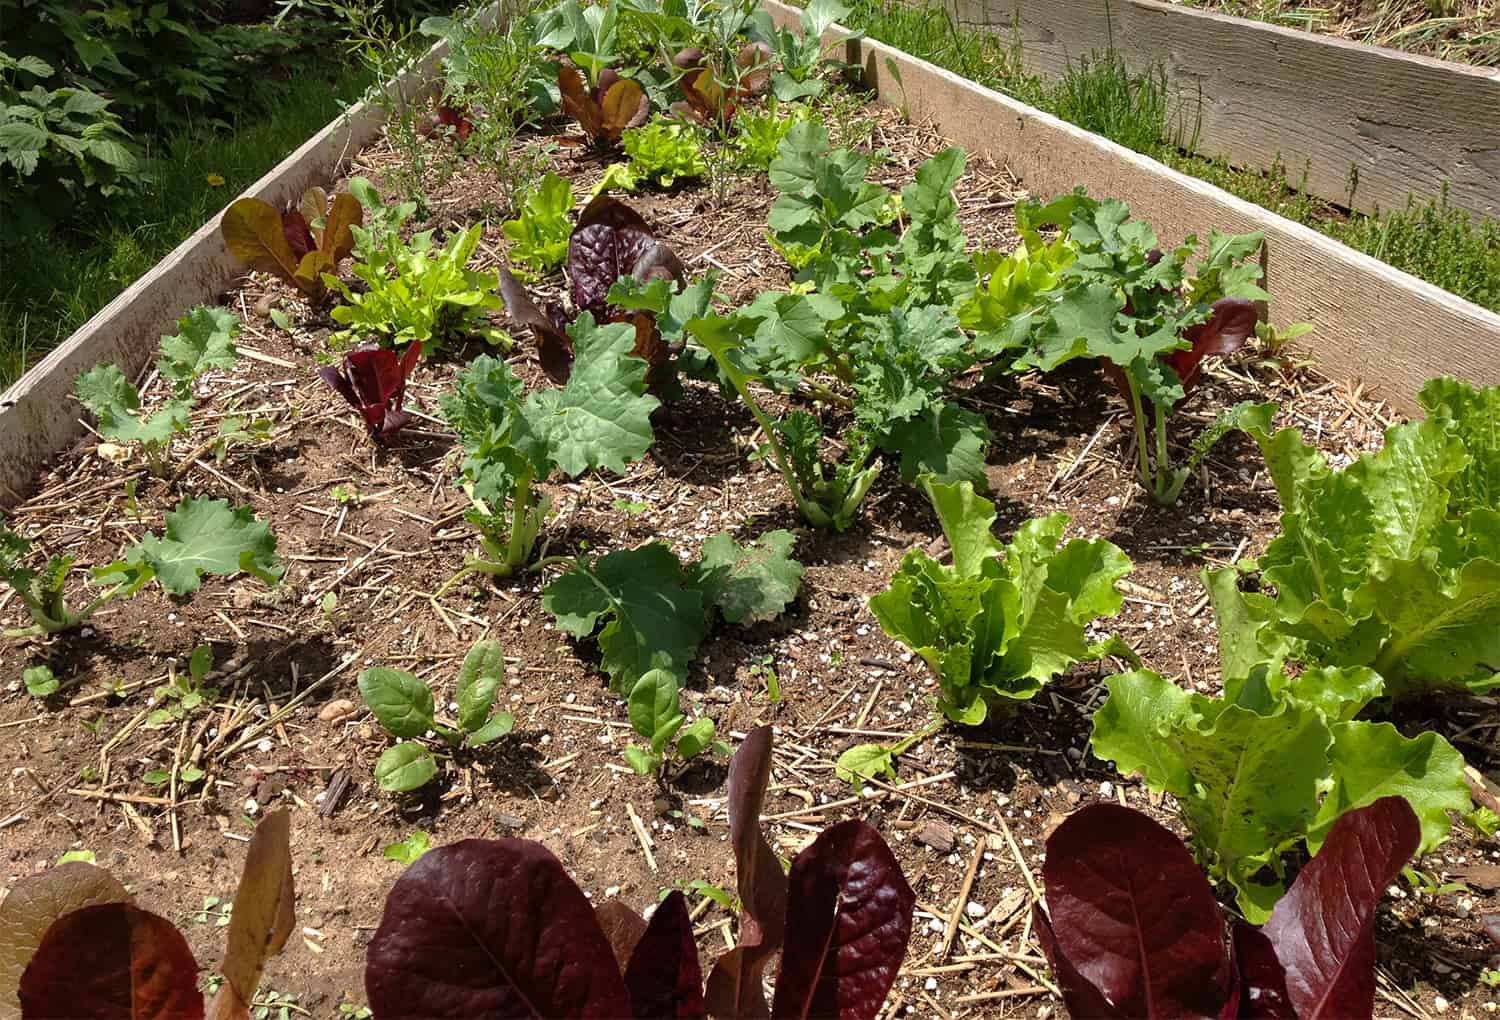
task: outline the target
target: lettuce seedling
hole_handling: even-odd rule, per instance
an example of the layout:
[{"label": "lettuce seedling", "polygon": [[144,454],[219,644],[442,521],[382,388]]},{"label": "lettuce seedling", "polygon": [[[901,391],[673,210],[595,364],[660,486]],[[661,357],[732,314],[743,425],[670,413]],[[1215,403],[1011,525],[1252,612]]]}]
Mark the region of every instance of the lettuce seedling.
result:
[{"label": "lettuce seedling", "polygon": [[1344,815],[1332,828],[1322,851],[1302,869],[1291,889],[1260,929],[1236,919],[1226,946],[1224,916],[1193,858],[1173,834],[1138,811],[1109,803],[1092,804],[1072,814],[1049,836],[1042,870],[1047,906],[1033,905],[1034,926],[1070,1013],[1075,1017],[1144,1018],[1257,1016],[1271,1018],[1372,1017],[1375,991],[1375,921],[1380,898],[1418,848],[1419,828],[1409,806],[1398,797],[1386,797]]},{"label": "lettuce seedling", "polygon": [[1281,532],[1246,570],[1259,574],[1258,591],[1240,592],[1234,572],[1213,575],[1210,587],[1224,642],[1247,649],[1245,660],[1372,668],[1384,680],[1386,696],[1402,699],[1442,690],[1481,693],[1500,687],[1500,483],[1500,446],[1495,437],[1500,386],[1477,387],[1450,379],[1434,379],[1419,394],[1430,418],[1386,430],[1384,446],[1339,471],[1294,428],[1272,433],[1263,422],[1246,429],[1260,446],[1282,504]]},{"label": "lettuce seedling", "polygon": [[529,281],[549,274],[565,262],[573,227],[569,217],[577,205],[569,180],[548,172],[526,198],[517,217],[502,223],[502,231],[511,244],[507,254],[518,275]]},{"label": "lettuce seedling", "polygon": [[63,586],[73,563],[73,557],[51,557],[39,573],[23,565],[31,550],[31,542],[0,525],[0,576],[15,590],[34,622],[34,626],[7,636],[56,633],[77,627],[115,597],[131,597],[155,577],[170,594],[187,595],[197,590],[205,573],[228,577],[244,572],[276,585],[283,572],[275,556],[276,542],[265,523],[256,520],[248,508],[232,509],[225,500],[197,497],[183,499],[166,517],[162,535],[148,534],[124,551],[120,560],[93,571],[92,582],[108,589],[77,612],[68,610]]},{"label": "lettuce seedling", "polygon": [[481,555],[467,559],[463,570],[443,586],[445,590],[467,574],[478,572],[505,578],[529,562],[551,501],[536,488],[559,470],[571,477],[588,470],[606,469],[622,473],[627,463],[643,457],[654,439],[649,416],[660,402],[646,392],[647,363],[632,354],[635,330],[628,324],[596,325],[591,314],[585,313],[564,334],[577,357],[565,387],[526,394],[508,364],[488,356],[479,356],[455,381],[455,391],[440,398],[442,414],[458,434],[466,455],[461,468],[465,490],[473,504],[466,518],[480,530]]},{"label": "lettuce seedling", "polygon": [[1026,322],[1024,333],[1012,329],[1008,340],[1031,346],[1017,366],[1049,371],[1077,357],[1099,358],[1126,398],[1134,420],[1139,479],[1158,505],[1174,503],[1192,471],[1219,437],[1248,421],[1261,421],[1267,405],[1240,404],[1226,412],[1194,445],[1188,463],[1178,469],[1171,465],[1167,436],[1167,417],[1196,383],[1203,358],[1237,350],[1253,334],[1258,316],[1253,302],[1271,299],[1259,285],[1262,269],[1251,259],[1263,245],[1262,234],[1229,235],[1211,231],[1207,253],[1189,277],[1187,263],[1198,247],[1196,236],[1166,252],[1148,224],[1129,220],[1129,208],[1117,200],[1095,201],[1079,191],[1042,207],[1033,203],[1017,209],[1023,230],[1047,224],[1063,227],[1078,256],[1063,270],[1064,283],[1045,312]]},{"label": "lettuce seedling", "polygon": [[454,698],[458,708],[453,726],[437,720],[432,692],[423,680],[406,672],[387,667],[370,667],[361,673],[358,684],[361,695],[376,718],[398,742],[385,750],[377,762],[374,775],[379,786],[389,792],[407,792],[420,788],[438,776],[437,753],[420,740],[434,733],[451,749],[480,747],[510,733],[515,722],[512,713],[492,710],[497,693],[504,687],[505,667],[503,648],[495,641],[479,641],[469,650],[458,674]]},{"label": "lettuce seedling", "polygon": [[[759,816],[770,774],[770,727],[752,730],[731,763],[729,785],[730,832],[743,911],[739,944],[718,958],[705,986],[685,897],[675,889],[657,908],[649,924],[617,900],[595,909],[555,857],[539,843],[521,839],[467,840],[430,850],[396,881],[368,951],[364,986],[376,1017],[447,1016],[459,1020],[504,1016],[607,1018],[777,1017],[802,1020],[819,1017],[874,1020],[905,957],[916,899],[894,856],[877,831],[861,821],[844,821],[824,831],[793,860],[787,874],[760,832]],[[762,973],[778,949],[782,957],[773,1002],[765,1002]],[[467,975],[457,992],[447,973]],[[522,927],[533,937],[515,938]]]},{"label": "lettuce seedling", "polygon": [[697,179],[707,176],[708,168],[702,154],[702,137],[695,127],[667,120],[659,116],[643,127],[627,129],[622,136],[625,151],[629,157],[632,177],[636,180],[650,180],[665,188],[672,188],[678,181]]},{"label": "lettuce seedling", "polygon": [[417,203],[413,201],[389,204],[384,201],[367,178],[356,176],[349,180],[349,192],[361,203],[363,224],[360,231],[350,230],[354,238],[353,255],[358,261],[369,262],[376,251],[383,249],[398,239],[404,224],[417,212]]},{"label": "lettuce seedling", "polygon": [[952,551],[952,566],[944,566],[918,548],[907,552],[887,591],[870,598],[870,608],[884,631],[921,655],[940,681],[939,709],[952,720],[972,726],[983,722],[992,709],[1011,710],[1017,702],[1034,697],[1051,678],[1077,664],[1111,655],[1135,657],[1117,636],[1090,644],[1087,630],[1097,619],[1118,613],[1124,599],[1114,584],[1131,570],[1131,562],[1120,549],[1104,539],[1075,540],[1059,545],[1069,517],[1059,513],[1024,523],[1007,546],[993,537],[994,507],[965,482],[947,486],[925,477],[922,481]]},{"label": "lettuce seedling", "polygon": [[1258,923],[1266,919],[1284,890],[1283,854],[1303,843],[1316,854],[1341,815],[1388,795],[1404,796],[1420,823],[1420,853],[1429,852],[1446,839],[1450,826],[1448,812],[1468,809],[1463,756],[1434,731],[1408,739],[1391,725],[1354,719],[1384,688],[1380,677],[1367,668],[1316,668],[1292,675],[1269,663],[1257,664],[1246,677],[1234,676],[1233,646],[1227,634],[1225,695],[1215,698],[1188,692],[1148,670],[1122,674],[1108,679],[1109,698],[1094,716],[1091,742],[1094,755],[1113,762],[1123,774],[1140,773],[1153,791],[1172,794],[1211,880],[1229,882],[1242,915]]},{"label": "lettuce seedling", "polygon": [[7,952],[0,959],[0,1009],[13,1016],[62,1017],[134,1016],[138,1017],[227,1018],[248,1016],[268,958],[279,953],[295,928],[294,891],[289,844],[290,824],[285,810],[267,813],[250,839],[233,905],[224,904],[228,920],[225,955],[217,971],[224,979],[206,1007],[198,986],[199,968],[185,937],[168,919],[137,906],[130,892],[106,871],[84,861],[70,861],[18,881],[0,908],[0,928],[6,932]]},{"label": "lettuce seedling", "polygon": [[297,288],[310,302],[321,302],[326,293],[326,276],[336,272],[338,263],[353,250],[354,240],[351,228],[363,223],[362,203],[351,194],[339,194],[330,202],[324,190],[314,187],[305,192],[298,207],[283,213],[258,198],[242,198],[229,205],[221,222],[221,233],[229,252],[250,270],[271,273]]},{"label": "lettuce seedling", "polygon": [[741,115],[736,122],[732,143],[739,155],[739,162],[742,168],[767,171],[776,158],[781,144],[792,127],[799,123],[814,119],[814,115],[809,107],[801,104],[792,105],[790,113],[784,116],[779,114],[777,101],[773,96],[764,112],[748,112]]},{"label": "lettuce seedling", "polygon": [[319,369],[319,377],[361,413],[372,436],[378,443],[410,422],[411,415],[403,410],[406,382],[422,350],[421,341],[413,341],[401,356],[393,351],[370,346],[361,347],[346,353],[341,368],[330,365]]},{"label": "lettuce seedling", "polygon": [[650,105],[647,95],[638,83],[606,68],[600,75],[596,86],[590,88],[576,67],[564,63],[557,73],[563,111],[577,122],[584,135],[583,140],[598,150],[607,150],[620,143],[623,130],[644,124],[649,115]]},{"label": "lettuce seedling", "polygon": [[171,441],[177,435],[186,433],[194,403],[193,384],[198,377],[211,370],[232,368],[238,357],[233,343],[240,326],[238,318],[226,309],[200,306],[178,321],[179,334],[161,337],[157,373],[172,386],[172,397],[152,415],[141,414],[139,392],[116,364],[100,364],[75,378],[74,391],[81,404],[96,417],[99,434],[107,440],[138,445],[146,455],[152,475],[165,477]]},{"label": "lettuce seedling", "polygon": [[430,357],[454,342],[476,336],[498,346],[509,341],[503,332],[484,324],[483,313],[504,307],[497,292],[498,275],[466,268],[478,246],[485,224],[479,223],[450,239],[444,248],[434,249],[431,230],[414,235],[407,245],[392,235],[384,247],[371,249],[368,260],[354,263],[353,273],[367,284],[365,291],[356,293],[334,276],[325,276],[326,284],[340,293],[346,303],[332,310],[331,318],[347,327],[329,338],[338,343],[371,336],[387,347],[419,342]]}]

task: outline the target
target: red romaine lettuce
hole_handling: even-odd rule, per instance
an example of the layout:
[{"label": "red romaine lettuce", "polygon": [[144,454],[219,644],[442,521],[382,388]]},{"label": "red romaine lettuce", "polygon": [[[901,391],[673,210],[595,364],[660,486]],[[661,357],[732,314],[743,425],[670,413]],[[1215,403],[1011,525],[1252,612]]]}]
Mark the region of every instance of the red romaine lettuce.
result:
[{"label": "red romaine lettuce", "polygon": [[[258,198],[242,198],[231,204],[222,216],[221,233],[228,251],[250,270],[272,273],[295,287],[311,301],[320,301],[327,293],[322,274],[335,272],[339,262],[353,250],[352,226],[363,223],[363,207],[352,194],[339,194],[330,202],[322,188],[311,188],[304,194],[298,207],[283,213]],[[321,219],[324,225],[315,232],[309,224]]]},{"label": "red romaine lettuce", "polygon": [[436,119],[437,125],[452,130],[453,134],[460,143],[466,142],[472,133],[473,127],[473,122],[467,110],[446,104],[439,104],[436,110]]},{"label": "red romaine lettuce", "polygon": [[1226,953],[1223,918],[1207,882],[1178,838],[1139,812],[1112,804],[1095,804],[1074,813],[1049,837],[1043,870],[1048,908],[1035,907],[1036,931],[1074,1017],[1139,1018],[1197,1016],[1323,1019],[1372,1016],[1374,991],[1374,920],[1379,898],[1420,844],[1420,823],[1406,799],[1394,795],[1340,815],[1320,851],[1303,869],[1262,930],[1236,920],[1230,952]]},{"label": "red romaine lettuce", "polygon": [[1183,338],[1191,343],[1192,347],[1167,353],[1162,359],[1172,368],[1179,378],[1185,393],[1191,393],[1200,380],[1202,362],[1206,357],[1226,355],[1239,350],[1254,334],[1259,315],[1254,303],[1246,298],[1224,297],[1213,303],[1209,317],[1206,321],[1187,328],[1183,333]]},{"label": "red romaine lettuce", "polygon": [[607,68],[600,73],[598,85],[591,89],[580,71],[570,63],[565,62],[559,68],[558,79],[562,110],[577,121],[588,142],[601,149],[606,149],[619,143],[624,129],[644,124],[649,114],[649,99],[640,85]]},{"label": "red romaine lettuce", "polygon": [[412,341],[402,354],[372,346],[363,346],[347,352],[341,367],[325,366],[319,370],[319,377],[361,413],[373,437],[379,440],[396,432],[410,421],[411,415],[403,409],[406,382],[421,353],[421,341]]}]

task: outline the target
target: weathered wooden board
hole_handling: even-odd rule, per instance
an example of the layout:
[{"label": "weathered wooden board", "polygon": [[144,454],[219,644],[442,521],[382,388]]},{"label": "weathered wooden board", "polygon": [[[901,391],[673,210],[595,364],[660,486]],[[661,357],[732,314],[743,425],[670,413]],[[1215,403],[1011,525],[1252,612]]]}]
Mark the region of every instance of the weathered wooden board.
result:
[{"label": "weathered wooden board", "polygon": [[[866,40],[848,44],[844,58],[862,68],[866,83],[892,106],[904,105],[915,119],[930,121],[952,141],[1007,165],[1033,194],[1047,197],[1085,185],[1093,195],[1119,197],[1172,244],[1191,233],[1205,238],[1211,228],[1234,232],[1264,231],[1266,239],[1267,290],[1272,294],[1271,319],[1278,324],[1309,320],[1318,326],[1298,344],[1333,379],[1361,382],[1405,412],[1416,410],[1414,396],[1428,377],[1448,373],[1486,384],[1500,383],[1500,317],[1307,228],[1077,127],[878,42]],[[797,11],[773,0],[762,2],[780,24],[795,25]],[[824,37],[827,43],[848,33],[837,26]],[[899,70],[900,82],[889,72],[888,60]]]},{"label": "weathered wooden board", "polygon": [[[156,353],[160,336],[174,331],[174,323],[191,307],[216,300],[244,270],[225,248],[219,230],[222,210],[147,273],[130,286],[0,396],[0,506],[14,505],[31,487],[42,465],[84,432],[78,419],[82,409],[71,396],[75,376],[98,364],[112,361],[133,377]],[[257,197],[279,207],[295,200],[309,186],[328,183],[361,149],[379,136],[386,119],[379,109],[361,102],[325,127],[238,197]],[[409,98],[431,87],[448,45],[440,41],[416,64],[386,87],[389,96],[398,88]],[[495,6],[481,16],[494,18]]]},{"label": "weathered wooden board", "polygon": [[1176,91],[1189,130],[1199,127],[1198,151],[1210,157],[1225,156],[1236,166],[1267,170],[1279,158],[1295,185],[1307,170],[1306,190],[1327,200],[1361,209],[1404,207],[1410,193],[1422,201],[1437,196],[1446,180],[1453,205],[1479,215],[1500,216],[1500,68],[1483,69],[1150,0],[943,0],[959,25],[984,27],[1011,40],[1018,31],[1024,62],[1030,71],[1054,77],[1093,52],[1114,48],[1134,70],[1162,66]]}]

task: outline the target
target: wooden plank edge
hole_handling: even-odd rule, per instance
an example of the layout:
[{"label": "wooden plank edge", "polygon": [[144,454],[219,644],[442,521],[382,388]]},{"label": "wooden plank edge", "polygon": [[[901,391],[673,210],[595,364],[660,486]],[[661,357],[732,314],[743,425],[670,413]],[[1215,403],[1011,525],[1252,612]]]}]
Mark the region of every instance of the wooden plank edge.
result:
[{"label": "wooden plank edge", "polygon": [[[1278,323],[1312,320],[1318,328],[1295,346],[1335,379],[1361,383],[1404,413],[1417,412],[1415,393],[1429,376],[1452,373],[1482,384],[1500,383],[1500,316],[1307,227],[1037,109],[871,38],[846,43],[844,56],[887,106],[909,108],[916,120],[930,120],[941,134],[1016,170],[1023,183],[1044,195],[1065,192],[1084,182],[1095,195],[1117,197],[1130,204],[1135,215],[1152,222],[1167,241],[1177,241],[1191,231],[1205,238],[1210,228],[1241,232],[1264,230],[1272,319]],[[777,24],[796,27],[800,11],[775,0],[762,1]],[[1378,304],[1340,304],[1349,286],[1387,298]],[[1175,229],[1171,222],[1181,209],[1205,210],[1204,221]],[[996,151],[995,139],[1027,137],[1024,150]],[[824,45],[836,43],[850,33],[836,24],[824,36]],[[1328,278],[1311,286],[1299,275],[1312,266]],[[1080,153],[1101,167],[1080,180]],[[1051,176],[1059,183],[1038,188],[1038,179]],[[895,63],[901,80],[889,74],[887,59]],[[984,110],[983,118],[963,116],[978,107]]]},{"label": "wooden plank edge", "polygon": [[[83,411],[72,398],[73,380],[99,363],[114,362],[132,378],[156,352],[158,341],[190,307],[215,300],[246,270],[230,256],[219,233],[223,208],[146,273],[129,286],[0,395],[0,507],[13,506],[24,498],[44,464],[85,432],[78,419]],[[331,121],[233,200],[254,196],[279,207],[295,199],[307,187],[335,176],[382,131],[386,118],[379,107],[362,100]],[[448,41],[440,39],[415,63],[386,84],[383,95],[393,99],[398,91],[409,100],[434,87]],[[497,1],[478,15],[484,22],[493,23],[501,8]]]}]

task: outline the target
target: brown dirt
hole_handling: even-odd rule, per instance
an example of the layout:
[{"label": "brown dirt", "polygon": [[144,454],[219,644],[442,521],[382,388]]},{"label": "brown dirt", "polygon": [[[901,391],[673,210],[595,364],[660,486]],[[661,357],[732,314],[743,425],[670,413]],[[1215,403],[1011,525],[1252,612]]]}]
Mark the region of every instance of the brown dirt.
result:
[{"label": "brown dirt", "polygon": [[[49,467],[9,525],[79,559],[73,583],[147,530],[184,494],[224,496],[271,522],[288,575],[280,588],[210,578],[193,598],[171,599],[155,588],[100,613],[76,635],[0,647],[0,728],[13,752],[0,806],[7,883],[47,867],[68,849],[86,849],[131,885],[141,903],[180,922],[208,968],[221,957],[223,930],[196,916],[205,897],[231,895],[255,816],[276,805],[292,809],[301,933],[271,965],[263,988],[297,995],[297,1013],[336,1018],[339,1002],[363,1003],[362,956],[398,867],[380,849],[421,829],[437,843],[514,834],[544,841],[597,902],[617,896],[643,908],[664,888],[699,879],[732,889],[722,762],[701,762],[662,786],[625,768],[626,712],[598,672],[596,649],[558,635],[539,604],[540,575],[433,595],[474,544],[454,480],[454,443],[435,410],[456,362],[423,364],[408,399],[424,416],[384,450],[373,446],[349,409],[313,374],[330,323],[305,311],[291,336],[249,313],[271,282],[255,277],[224,299],[245,318],[239,366],[204,380],[194,426],[206,437],[223,413],[253,411],[276,422],[272,440],[216,465],[202,453],[172,485],[111,461],[87,438]],[[690,383],[685,398],[661,411],[653,452],[619,479],[593,476],[551,486],[558,510],[547,530],[549,553],[600,552],[664,536],[685,556],[713,532],[799,528],[804,593],[782,621],[748,629],[720,626],[704,644],[685,698],[734,740],[755,724],[774,722],[779,733],[767,828],[782,854],[795,853],[827,822],[864,816],[890,839],[920,900],[915,936],[887,1016],[1052,1016],[1062,1011],[1029,930],[1029,909],[1046,834],[1076,805],[1111,797],[1176,825],[1170,806],[1088,754],[1089,713],[1101,701],[1103,667],[1079,668],[1013,716],[970,731],[949,726],[899,759],[906,792],[883,788],[858,804],[834,775],[834,759],[853,743],[899,738],[926,725],[936,685],[919,661],[882,633],[865,607],[911,546],[932,546],[941,533],[922,497],[887,472],[854,528],[842,535],[803,529],[776,475],[745,457],[754,447],[752,419],[709,388]],[[1003,534],[1037,513],[1067,511],[1076,535],[1109,537],[1136,562],[1115,627],[1155,669],[1203,692],[1219,682],[1214,629],[1198,571],[1261,551],[1277,526],[1277,501],[1251,444],[1230,437],[1173,509],[1152,507],[1126,470],[1130,434],[1121,404],[1090,370],[975,385],[964,398],[996,431],[989,474]],[[1468,876],[1470,887],[1428,894],[1405,887],[1382,907],[1379,1014],[1489,1016],[1497,1007],[1477,978],[1488,953],[1475,915],[1500,908],[1493,879],[1500,844],[1458,825],[1450,842],[1421,866],[1441,883]],[[516,732],[485,751],[456,759],[424,795],[396,798],[374,789],[371,766],[388,741],[362,708],[341,719],[323,718],[367,664],[397,665],[429,680],[445,705],[463,652],[484,635],[503,641],[511,662],[503,706],[516,713]],[[771,195],[763,178],[742,180],[724,208],[694,190],[632,198],[695,272],[713,264],[734,300],[787,282],[786,268],[762,237]],[[1350,456],[1376,445],[1389,416],[1359,393],[1245,358],[1218,367],[1177,422],[1183,435],[1238,398],[1272,398],[1328,452]],[[899,187],[940,139],[869,107],[835,120],[845,138],[891,151],[872,176]],[[978,163],[959,184],[963,223],[976,244],[1005,245],[1018,184],[1002,168]],[[1481,769],[1500,767],[1495,700],[1417,710],[1403,723],[1447,732]],[[210,708],[153,729],[142,724],[194,646],[208,642],[216,655]],[[494,178],[469,166],[436,193],[434,225],[444,229],[495,195]],[[177,801],[142,777],[184,759],[200,763],[208,778]],[[46,660],[67,686],[46,706],[32,701],[17,680],[23,667]],[[733,936],[734,918],[707,902],[696,916],[706,959]],[[583,185],[598,177],[600,165],[566,152],[553,159]],[[358,169],[375,174],[395,156],[381,145],[361,155]],[[497,262],[505,245],[496,222],[486,226],[483,262]],[[320,811],[329,781],[346,776],[350,786],[326,817]],[[966,924],[944,958],[942,927],[958,908]],[[626,808],[649,827],[655,869],[648,864]],[[542,383],[523,343],[512,360],[529,383]],[[25,623],[9,593],[0,597],[0,624]],[[972,886],[955,902],[974,854],[983,855]],[[782,698],[768,699],[766,669],[774,669]],[[319,608],[326,591],[339,596],[332,618]],[[147,404],[164,398],[148,381]]]}]

